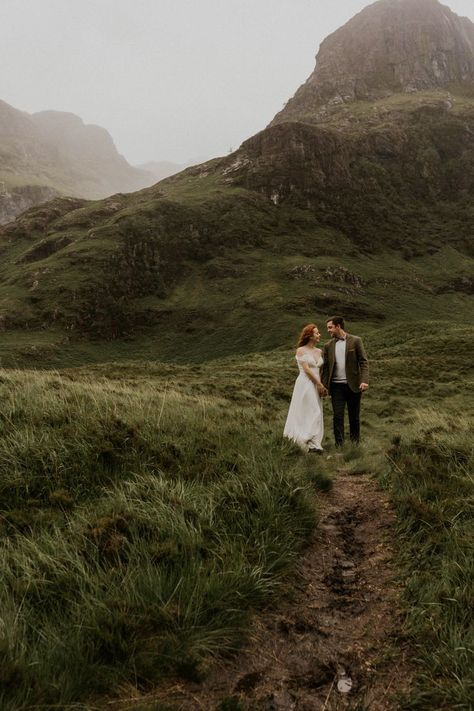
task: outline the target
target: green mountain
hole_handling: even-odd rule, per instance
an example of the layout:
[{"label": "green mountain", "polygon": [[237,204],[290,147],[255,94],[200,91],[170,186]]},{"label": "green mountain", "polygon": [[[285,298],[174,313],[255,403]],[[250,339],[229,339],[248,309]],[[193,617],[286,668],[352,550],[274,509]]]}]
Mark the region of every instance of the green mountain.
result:
[{"label": "green mountain", "polygon": [[[379,1],[362,12],[335,35],[349,35],[354,49],[360,40],[361,65],[351,64],[354,77],[367,70],[364,51],[366,37],[387,24],[417,41],[417,46],[405,43],[414,68],[411,84],[388,88],[382,97],[355,95],[343,100],[313,106],[314,90],[306,104],[299,89],[298,112],[290,101],[291,115],[279,114],[269,127],[246,141],[234,154],[196,166],[140,192],[91,202],[60,198],[28,212],[0,231],[0,303],[4,354],[11,355],[13,342],[17,343],[15,357],[42,354],[53,361],[73,351],[91,359],[107,341],[120,342],[123,352],[186,360],[275,347],[293,337],[300,324],[341,311],[353,322],[377,328],[386,321],[470,318],[474,285],[472,243],[474,175],[474,84],[468,71],[474,57],[469,32],[472,22],[452,18],[449,38],[460,74],[448,69],[441,85],[416,88],[422,62],[442,62],[433,40],[439,35],[446,50],[446,17],[457,18],[435,0]],[[337,82],[337,48],[347,44],[324,42],[317,60],[324,68],[329,50]],[[34,340],[43,345],[30,352]]]},{"label": "green mountain", "polygon": [[0,100],[0,224],[10,221],[23,210],[62,194],[88,198],[103,198],[115,192],[136,190],[152,183],[153,175],[134,168],[118,153],[111,137],[105,129],[94,125],[85,125],[81,119],[73,114],[54,111],[46,111],[30,114],[18,110]]}]

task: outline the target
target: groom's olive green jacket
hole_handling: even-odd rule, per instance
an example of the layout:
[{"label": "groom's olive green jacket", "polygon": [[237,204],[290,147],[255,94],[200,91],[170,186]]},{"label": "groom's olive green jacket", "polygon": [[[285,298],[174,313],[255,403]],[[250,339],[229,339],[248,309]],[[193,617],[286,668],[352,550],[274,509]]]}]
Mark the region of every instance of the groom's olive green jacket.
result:
[{"label": "groom's olive green jacket", "polygon": [[[347,382],[352,391],[359,392],[360,383],[369,383],[369,370],[368,361],[362,341],[360,337],[351,335],[346,333],[346,374]],[[322,382],[330,393],[331,387],[331,382],[335,365],[335,349],[336,339],[331,337],[331,340],[324,345],[323,354],[324,362],[321,375]]]}]

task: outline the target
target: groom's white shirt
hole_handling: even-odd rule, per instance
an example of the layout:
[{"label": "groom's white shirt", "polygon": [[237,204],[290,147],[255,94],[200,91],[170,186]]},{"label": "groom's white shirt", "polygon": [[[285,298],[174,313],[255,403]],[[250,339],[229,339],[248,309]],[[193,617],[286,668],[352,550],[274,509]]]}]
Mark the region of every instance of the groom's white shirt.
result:
[{"label": "groom's white shirt", "polygon": [[346,368],[346,347],[347,339],[345,338],[343,339],[338,339],[335,344],[335,365],[333,375],[332,382],[341,383],[347,383]]}]

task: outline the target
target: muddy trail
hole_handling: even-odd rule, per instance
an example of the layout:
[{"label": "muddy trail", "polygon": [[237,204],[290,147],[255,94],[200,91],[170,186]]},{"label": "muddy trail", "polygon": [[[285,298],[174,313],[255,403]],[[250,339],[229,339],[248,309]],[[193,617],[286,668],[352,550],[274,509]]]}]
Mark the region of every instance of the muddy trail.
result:
[{"label": "muddy trail", "polygon": [[246,646],[234,659],[217,662],[204,683],[175,682],[162,689],[115,707],[121,710],[138,708],[137,703],[155,703],[150,708],[196,711],[221,709],[255,711],[393,711],[398,708],[397,695],[408,687],[411,674],[402,634],[403,624],[390,542],[394,516],[384,492],[366,475],[355,475],[339,469],[332,492],[318,495],[318,525],[296,571],[290,588],[274,609],[267,609],[253,620],[251,634]]}]

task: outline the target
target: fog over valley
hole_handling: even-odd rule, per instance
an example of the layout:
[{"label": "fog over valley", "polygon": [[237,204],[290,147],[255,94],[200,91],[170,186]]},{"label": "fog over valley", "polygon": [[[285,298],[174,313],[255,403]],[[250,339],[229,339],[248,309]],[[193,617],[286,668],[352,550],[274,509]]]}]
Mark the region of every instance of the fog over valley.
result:
[{"label": "fog over valley", "polygon": [[[154,161],[168,161],[181,165],[197,159],[225,155],[250,136],[265,127],[314,68],[314,58],[321,41],[366,5],[365,0],[335,0],[329,4],[321,0],[225,0],[136,0],[132,3],[124,0],[2,0],[0,7],[0,61],[3,68],[1,99],[18,109],[32,113],[49,109],[75,113],[88,123],[101,125],[110,132],[120,153],[133,165]],[[449,5],[454,12],[474,18],[472,0],[450,0]]]}]

